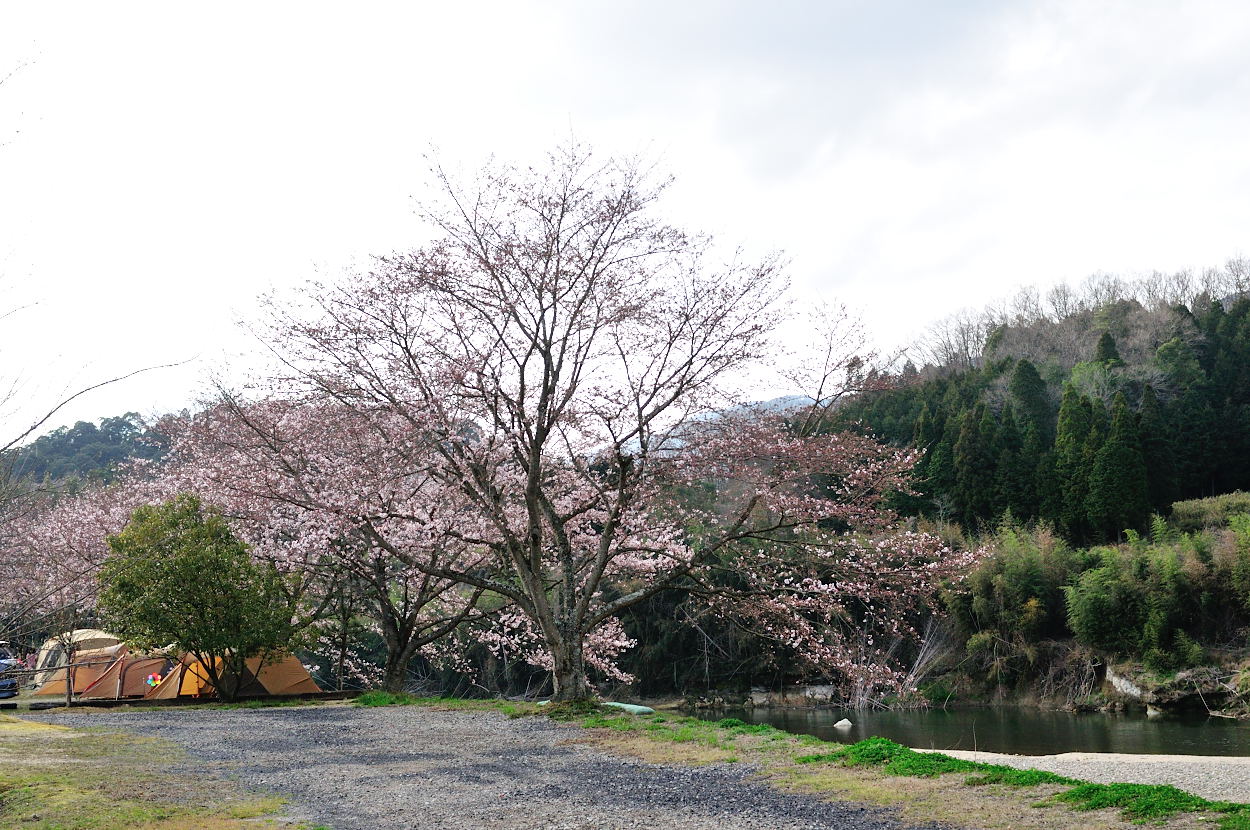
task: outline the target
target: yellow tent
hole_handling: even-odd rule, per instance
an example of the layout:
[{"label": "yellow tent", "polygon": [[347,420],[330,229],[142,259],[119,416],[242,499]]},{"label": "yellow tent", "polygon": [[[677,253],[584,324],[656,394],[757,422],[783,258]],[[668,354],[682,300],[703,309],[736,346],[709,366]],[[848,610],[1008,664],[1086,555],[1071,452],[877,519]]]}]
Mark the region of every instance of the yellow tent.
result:
[{"label": "yellow tent", "polygon": [[[35,667],[38,673],[34,678],[34,682],[39,685],[44,685],[56,669],[65,665],[68,661],[68,650],[72,649],[77,653],[93,651],[118,645],[122,642],[119,637],[97,629],[77,629],[46,640],[38,652]],[[76,686],[82,685],[76,682]]]},{"label": "yellow tent", "polygon": [[75,651],[73,665],[67,665],[67,656],[62,652],[60,665],[46,668],[37,677],[37,681],[41,684],[33,694],[42,696],[57,695],[64,696],[71,680],[75,696],[93,684],[127,653],[126,646],[119,643],[103,648],[88,649]]}]

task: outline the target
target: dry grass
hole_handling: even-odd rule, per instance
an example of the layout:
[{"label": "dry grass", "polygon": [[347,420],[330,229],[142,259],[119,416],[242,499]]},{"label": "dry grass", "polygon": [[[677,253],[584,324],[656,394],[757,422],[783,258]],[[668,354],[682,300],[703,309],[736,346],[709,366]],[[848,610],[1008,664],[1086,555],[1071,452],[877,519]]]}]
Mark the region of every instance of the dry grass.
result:
[{"label": "dry grass", "polygon": [[4,716],[0,717],[0,826],[47,830],[225,830],[264,827],[292,826],[272,816],[282,807],[282,799],[245,792],[236,785],[211,776],[169,773],[168,764],[184,757],[174,744],[115,732],[76,730]]},{"label": "dry grass", "polygon": [[710,764],[738,762],[741,753],[737,750],[694,743],[659,742],[642,735],[595,730],[591,734],[572,739],[564,743],[589,744],[616,753],[654,764],[701,766]]}]

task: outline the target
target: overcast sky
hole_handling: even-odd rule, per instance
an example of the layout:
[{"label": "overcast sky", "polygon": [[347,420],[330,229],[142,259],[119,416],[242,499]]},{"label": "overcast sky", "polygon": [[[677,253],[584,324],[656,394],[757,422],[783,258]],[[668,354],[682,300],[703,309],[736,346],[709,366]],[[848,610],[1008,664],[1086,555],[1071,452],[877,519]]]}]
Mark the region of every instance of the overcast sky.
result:
[{"label": "overcast sky", "polygon": [[938,317],[1011,293],[1017,285],[1076,281],[1095,271],[1134,272],[1213,266],[1250,249],[1250,9],[1245,2],[729,2],[511,2],[493,3],[7,3],[0,7],[0,78],[13,71],[0,88],[0,281],[5,309],[28,306],[0,322],[0,379],[17,380],[26,411],[7,410],[10,435],[33,406],[101,378],[160,362],[192,361],[94,394],[66,411],[60,422],[137,410],[147,415],[183,407],[195,398],[206,370],[252,348],[234,322],[250,315],[255,296],[409,244],[419,236],[411,208],[424,183],[422,154],[433,143],[447,161],[474,166],[490,153],[526,162],[572,133],[604,152],[648,152],[679,179],[666,208],[673,220],[759,253],[781,248],[789,255],[796,296],[848,303],[883,345],[902,344]]}]

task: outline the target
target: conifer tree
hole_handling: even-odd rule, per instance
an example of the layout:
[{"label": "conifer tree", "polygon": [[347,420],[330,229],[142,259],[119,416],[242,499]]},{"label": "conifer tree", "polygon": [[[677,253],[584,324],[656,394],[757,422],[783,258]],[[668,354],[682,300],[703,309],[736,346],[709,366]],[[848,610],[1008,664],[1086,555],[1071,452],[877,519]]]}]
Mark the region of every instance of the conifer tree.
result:
[{"label": "conifer tree", "polygon": [[1036,504],[1037,517],[1056,528],[1062,528],[1064,515],[1064,494],[1056,467],[1056,455],[1053,450],[1041,452],[1035,469]]},{"label": "conifer tree", "polygon": [[1033,363],[1025,358],[1017,362],[1009,383],[1009,390],[1014,400],[1019,429],[1024,432],[1031,426],[1046,447],[1053,439],[1053,421],[1045,383]]},{"label": "conifer tree", "polygon": [[1183,499],[1213,495],[1213,473],[1217,462],[1216,426],[1217,422],[1215,413],[1203,392],[1196,388],[1190,388],[1168,406],[1169,424],[1174,443],[1178,450],[1175,456],[1178,498]]},{"label": "conifer tree", "polygon": [[1022,462],[1023,443],[1010,408],[1005,408],[995,436],[992,453],[995,460],[995,487],[992,514],[995,518],[1009,510],[1014,518],[1026,519],[1031,509],[1027,496],[1032,487],[1033,470],[1025,468]]},{"label": "conifer tree", "polygon": [[1056,517],[1060,526],[1069,534],[1080,535],[1085,529],[1085,500],[1088,482],[1084,462],[1084,450],[1090,434],[1090,423],[1091,417],[1089,401],[1077,392],[1073,385],[1067,384],[1064,389],[1057,426],[1054,453],[1055,482],[1062,499]]},{"label": "conifer tree", "polygon": [[932,450],[941,439],[944,431],[944,417],[939,414],[935,414],[927,401],[922,406],[919,416],[917,417],[913,440],[914,446],[927,452]]},{"label": "conifer tree", "polygon": [[1150,505],[1156,512],[1165,513],[1176,498],[1177,486],[1174,451],[1164,418],[1162,407],[1152,386],[1145,385],[1140,411],[1138,429],[1143,461],[1146,467]]},{"label": "conifer tree", "polygon": [[1071,502],[1072,516],[1074,522],[1073,537],[1086,539],[1099,538],[1090,523],[1089,499],[1092,471],[1099,452],[1106,441],[1109,425],[1106,407],[1100,398],[1086,398],[1090,415],[1090,426],[1081,454],[1082,497],[1080,502]]},{"label": "conifer tree", "polygon": [[[949,436],[944,436],[926,458],[926,477],[923,483],[923,493],[932,505],[933,515],[941,519],[951,518],[951,512],[955,507],[951,497],[955,487],[955,475],[953,442]],[[950,419],[947,424],[953,424],[955,419]]]},{"label": "conifer tree", "polygon": [[1124,366],[1115,341],[1110,332],[1104,331],[1097,342],[1094,361],[1110,367]]},{"label": "conifer tree", "polygon": [[984,404],[979,404],[976,408],[965,412],[961,420],[959,434],[954,447],[954,460],[955,482],[953,501],[960,520],[966,527],[971,528],[991,513],[994,479],[994,468],[991,450],[992,434],[987,436],[984,431],[987,420],[992,430],[992,423]]},{"label": "conifer tree", "polygon": [[1119,392],[1114,400],[1111,421],[1105,440],[1095,453],[1089,481],[1088,511],[1091,531],[1100,539],[1115,539],[1124,529],[1140,529],[1149,515],[1149,492],[1146,469],[1138,439],[1137,426],[1123,394]]}]

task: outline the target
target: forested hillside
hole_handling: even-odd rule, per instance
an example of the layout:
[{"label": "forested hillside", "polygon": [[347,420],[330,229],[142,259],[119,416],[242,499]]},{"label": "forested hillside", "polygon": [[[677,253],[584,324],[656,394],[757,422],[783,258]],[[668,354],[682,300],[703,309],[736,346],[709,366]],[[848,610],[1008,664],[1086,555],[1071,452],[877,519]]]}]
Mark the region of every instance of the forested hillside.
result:
[{"label": "forested hillside", "polygon": [[79,421],[71,427],[61,427],[10,453],[6,461],[14,475],[38,480],[49,479],[54,481],[72,478],[108,480],[119,463],[132,458],[153,459],[160,457],[164,447],[164,438],[149,428],[138,413],[130,412],[119,416],[101,418],[98,423]]},{"label": "forested hillside", "polygon": [[1045,307],[1034,292],[1022,292],[1009,310],[993,309],[937,325],[920,350],[934,361],[919,371],[909,364],[888,390],[863,395],[840,410],[839,426],[856,425],[898,445],[913,443],[927,452],[917,471],[917,496],[903,500],[906,512],[957,521],[970,531],[991,526],[1007,513],[1021,521],[1044,520],[1075,542],[1115,540],[1126,528],[1144,529],[1152,512],[1167,513],[1173,501],[1250,488],[1250,300],[1244,290],[1245,262],[1236,261],[1198,281],[1185,275],[1157,276],[1133,283],[1101,276],[1087,283],[1083,295],[1053,291]]}]

